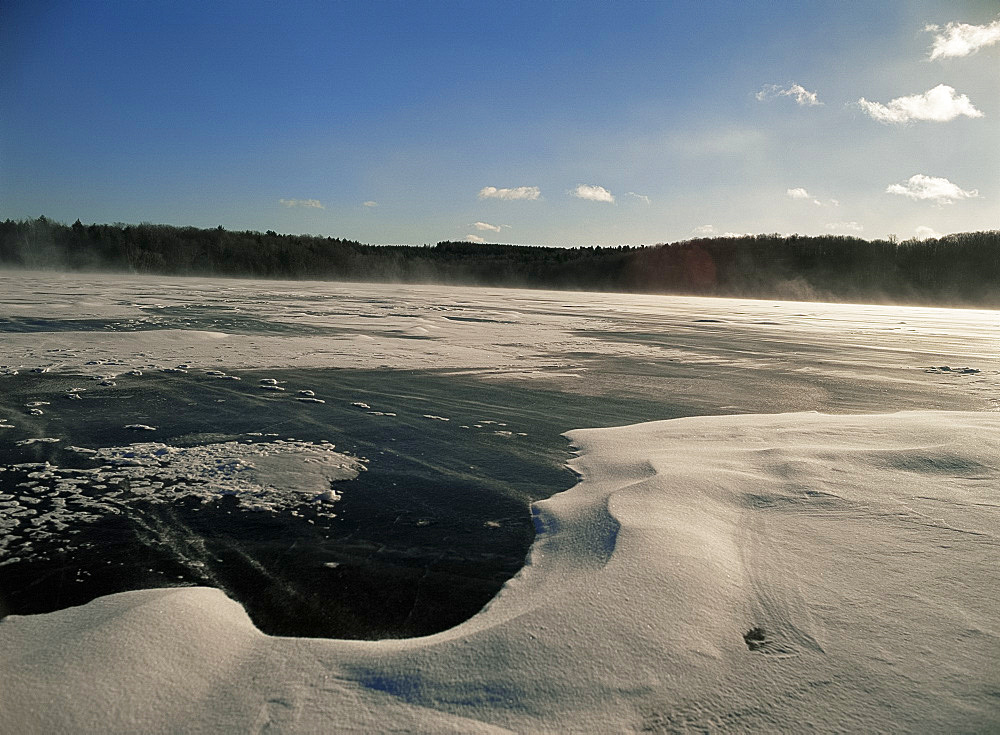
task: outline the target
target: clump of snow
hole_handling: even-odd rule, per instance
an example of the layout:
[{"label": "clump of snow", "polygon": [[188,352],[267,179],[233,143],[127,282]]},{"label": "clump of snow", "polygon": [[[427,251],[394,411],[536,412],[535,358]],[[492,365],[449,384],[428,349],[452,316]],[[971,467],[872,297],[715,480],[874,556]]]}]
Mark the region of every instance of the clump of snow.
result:
[{"label": "clump of snow", "polygon": [[1000,574],[993,552],[999,542],[1000,416],[991,413],[921,412],[889,415],[837,416],[802,414],[700,417],[569,433],[581,454],[570,464],[583,478],[573,489],[533,505],[538,533],[528,564],[479,615],[453,629],[427,638],[373,642],[270,638],[254,629],[243,610],[217,590],[194,588],[133,592],[102,598],[81,607],[33,617],[8,616],[0,625],[0,731],[295,731],[542,732],[870,730],[931,731],[991,731],[996,729],[997,596]]},{"label": "clump of snow", "polygon": [[274,510],[297,505],[310,498],[318,498],[329,491],[331,482],[355,478],[362,465],[355,459],[335,451],[332,444],[279,440],[274,442],[244,443],[235,441],[186,447],[177,447],[155,442],[97,449],[95,457],[115,469],[107,474],[110,479],[128,478],[132,493],[157,495],[161,492],[144,493],[144,488],[154,479],[170,485],[167,494],[177,497],[195,495],[207,500],[222,495],[235,495],[247,509]]},{"label": "clump of snow", "polygon": [[[101,462],[104,466],[87,469],[65,468],[46,463],[24,463],[0,466],[0,470],[26,473],[26,480],[16,486],[26,491],[18,496],[0,500],[0,560],[31,549],[33,558],[45,558],[44,553],[32,545],[70,528],[98,521],[110,514],[126,513],[136,502],[161,504],[193,498],[207,502],[225,495],[234,497],[243,509],[273,513],[294,512],[305,503],[315,503],[319,515],[334,517],[330,505],[342,497],[331,483],[352,479],[365,469],[363,461],[334,451],[334,444],[279,440],[259,443],[224,442],[183,448],[154,442],[93,449],[71,446],[66,449]],[[54,438],[21,440],[18,445],[60,441]],[[134,430],[156,430],[145,425],[130,425]]]}]

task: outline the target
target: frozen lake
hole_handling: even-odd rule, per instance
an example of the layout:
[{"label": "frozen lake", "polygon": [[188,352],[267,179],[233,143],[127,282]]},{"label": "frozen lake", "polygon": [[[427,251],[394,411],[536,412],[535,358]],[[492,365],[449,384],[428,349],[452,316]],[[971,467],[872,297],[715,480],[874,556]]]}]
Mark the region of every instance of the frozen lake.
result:
[{"label": "frozen lake", "polygon": [[[100,698],[87,701],[77,679],[121,655],[114,641],[131,636],[129,665],[150,667],[150,683],[181,702],[133,705],[110,729],[170,730],[184,722],[240,731],[268,721],[289,729],[394,727],[427,731],[586,729],[652,730],[769,728],[982,730],[997,726],[1000,604],[997,556],[1000,521],[1000,312],[988,311],[423,286],[8,273],[0,276],[0,597],[3,672],[25,665],[32,688],[0,685],[0,726],[100,730]],[[31,721],[32,704],[60,687],[81,693],[65,711]],[[63,663],[45,657],[46,646],[73,646],[73,631],[97,631]],[[194,685],[162,650],[182,643],[198,671]],[[276,636],[413,640],[373,642],[272,638]],[[286,671],[280,682],[260,683],[268,666]],[[123,683],[109,673],[107,696]]]}]

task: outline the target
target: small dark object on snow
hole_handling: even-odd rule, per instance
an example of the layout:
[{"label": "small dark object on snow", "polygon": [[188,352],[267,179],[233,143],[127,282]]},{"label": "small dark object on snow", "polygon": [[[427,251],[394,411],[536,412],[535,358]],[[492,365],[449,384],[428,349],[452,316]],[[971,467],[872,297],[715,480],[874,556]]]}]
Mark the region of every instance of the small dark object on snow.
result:
[{"label": "small dark object on snow", "polygon": [[752,651],[757,650],[764,646],[766,642],[766,631],[761,627],[755,626],[743,635],[743,637],[748,647]]}]

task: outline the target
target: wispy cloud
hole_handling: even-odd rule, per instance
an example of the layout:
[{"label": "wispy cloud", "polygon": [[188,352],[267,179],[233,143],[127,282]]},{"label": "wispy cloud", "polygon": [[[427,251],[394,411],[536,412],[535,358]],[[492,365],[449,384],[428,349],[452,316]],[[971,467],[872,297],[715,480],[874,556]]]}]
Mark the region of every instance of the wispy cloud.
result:
[{"label": "wispy cloud", "polygon": [[979,196],[978,190],[964,190],[946,178],[926,176],[920,173],[909,178],[905,184],[893,184],[888,186],[884,192],[905,196],[914,200],[929,200],[939,204],[948,204],[960,199],[975,198]]},{"label": "wispy cloud", "polygon": [[499,233],[502,229],[502,226],[479,221],[473,223],[473,227],[480,231],[491,231]]},{"label": "wispy cloud", "polygon": [[829,199],[824,203],[810,193],[805,188],[799,187],[786,189],[786,195],[791,199],[811,201],[815,206],[827,206],[838,207],[840,203],[837,199]]},{"label": "wispy cloud", "polygon": [[810,194],[805,188],[798,187],[796,188],[790,188],[786,190],[786,193],[789,198],[799,200],[810,200],[814,204],[818,206],[822,206],[821,202]]},{"label": "wispy cloud", "polygon": [[363,202],[363,206],[367,208],[374,208],[378,206],[378,202],[371,200]]},{"label": "wispy cloud", "polygon": [[630,192],[626,192],[626,195],[632,197],[641,201],[645,204],[650,204],[650,199],[648,196],[629,191]]},{"label": "wispy cloud", "polygon": [[305,207],[310,208],[325,209],[325,207],[319,200],[313,199],[279,199],[279,203],[289,208],[298,207]]},{"label": "wispy cloud", "polygon": [[575,197],[586,200],[607,203],[614,203],[615,199],[610,191],[601,186],[593,185],[581,184],[569,192]]},{"label": "wispy cloud", "polygon": [[800,85],[793,83],[786,87],[782,87],[774,84],[765,85],[755,94],[756,100],[763,101],[779,97],[793,97],[798,105],[803,106],[816,106],[824,104],[818,100],[817,93],[808,91]]},{"label": "wispy cloud", "polygon": [[483,237],[473,234],[467,234],[466,237],[466,241],[474,243],[484,243],[487,241]]},{"label": "wispy cloud", "polygon": [[700,236],[711,236],[717,234],[717,230],[714,226],[710,224],[695,227],[692,231],[693,234]]},{"label": "wispy cloud", "polygon": [[929,55],[930,60],[942,58],[964,57],[974,53],[983,48],[1000,42],[1000,17],[987,25],[973,25],[962,23],[950,22],[943,27],[936,25],[927,25],[924,30],[935,33],[934,40]]},{"label": "wispy cloud", "polygon": [[953,87],[941,84],[922,94],[899,97],[892,100],[886,105],[876,102],[871,102],[862,97],[856,104],[874,120],[887,124],[900,124],[915,120],[946,122],[963,115],[972,118],[983,117],[983,113],[973,105],[966,94],[958,95]]},{"label": "wispy cloud", "polygon": [[537,200],[540,196],[540,189],[536,186],[523,186],[511,188],[498,188],[489,186],[481,189],[478,195],[479,199],[521,200]]},{"label": "wispy cloud", "polygon": [[942,234],[927,226],[918,226],[915,230],[917,240],[936,239],[942,237]]},{"label": "wispy cloud", "polygon": [[825,226],[826,229],[834,232],[860,232],[864,230],[864,226],[855,221],[848,221],[844,222],[837,222],[827,223]]}]

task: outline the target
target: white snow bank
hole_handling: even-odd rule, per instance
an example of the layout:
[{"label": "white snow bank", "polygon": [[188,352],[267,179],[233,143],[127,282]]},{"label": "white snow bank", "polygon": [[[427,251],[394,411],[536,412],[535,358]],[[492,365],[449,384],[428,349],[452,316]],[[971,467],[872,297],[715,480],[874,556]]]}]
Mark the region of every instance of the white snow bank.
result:
[{"label": "white snow bank", "polygon": [[[505,728],[516,731],[847,730],[987,731],[1000,726],[996,694],[1000,689],[1000,566],[997,560],[1000,495],[1000,415],[985,413],[920,412],[861,416],[798,414],[690,418],[568,434],[582,452],[572,465],[584,478],[574,488],[534,506],[540,530],[527,566],[482,613],[455,629],[423,639],[373,642],[270,638],[255,630],[240,607],[213,589],[193,588],[125,593],[48,615],[6,618],[0,625],[0,732],[380,731],[471,732]],[[743,638],[755,626],[764,632],[752,651]]]}]

